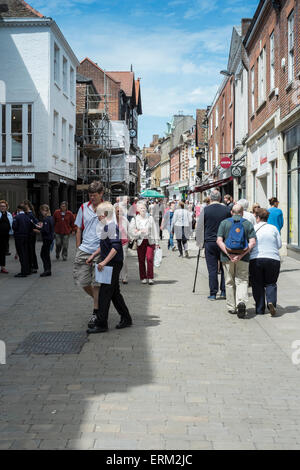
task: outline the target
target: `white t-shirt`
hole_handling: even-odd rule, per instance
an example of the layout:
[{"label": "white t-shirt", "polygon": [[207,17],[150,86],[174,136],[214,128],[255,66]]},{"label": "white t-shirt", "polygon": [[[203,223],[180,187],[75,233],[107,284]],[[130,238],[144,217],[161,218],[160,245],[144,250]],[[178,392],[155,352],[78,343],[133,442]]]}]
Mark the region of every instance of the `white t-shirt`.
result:
[{"label": "white t-shirt", "polygon": [[82,229],[82,242],[78,249],[86,253],[91,254],[99,248],[100,243],[99,238],[97,234],[96,229],[98,222],[98,218],[96,212],[95,212],[91,203],[87,202],[82,205],[79,210],[75,221],[75,225]]},{"label": "white t-shirt", "polygon": [[250,260],[258,258],[270,258],[275,260],[280,261],[279,249],[281,248],[282,244],[281,238],[279,233],[276,227],[265,222],[261,222],[255,225],[254,229],[255,229],[257,238],[255,246],[250,253]]}]

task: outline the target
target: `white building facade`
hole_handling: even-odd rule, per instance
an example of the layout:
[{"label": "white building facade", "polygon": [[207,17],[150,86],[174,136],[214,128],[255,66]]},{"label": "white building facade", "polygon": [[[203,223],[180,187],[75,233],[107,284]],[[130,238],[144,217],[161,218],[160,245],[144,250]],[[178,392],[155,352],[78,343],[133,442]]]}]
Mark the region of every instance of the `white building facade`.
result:
[{"label": "white building facade", "polygon": [[12,211],[23,198],[29,198],[37,209],[40,204],[50,204],[52,210],[57,208],[62,200],[68,201],[71,207],[75,207],[75,196],[77,171],[75,141],[76,115],[76,68],[79,63],[72,50],[54,21],[49,18],[41,17],[21,18],[2,18],[0,24],[0,129],[0,190],[1,198],[8,200]]}]

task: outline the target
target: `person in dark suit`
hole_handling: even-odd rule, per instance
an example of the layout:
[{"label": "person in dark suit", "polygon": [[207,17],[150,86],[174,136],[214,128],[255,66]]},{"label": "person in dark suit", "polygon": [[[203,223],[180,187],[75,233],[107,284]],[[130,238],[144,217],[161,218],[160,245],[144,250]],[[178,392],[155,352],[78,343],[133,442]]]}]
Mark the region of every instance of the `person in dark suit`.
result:
[{"label": "person in dark suit", "polygon": [[36,273],[38,270],[38,265],[35,246],[36,246],[36,234],[34,231],[34,227],[38,224],[38,220],[35,215],[34,208],[30,201],[28,200],[24,200],[23,202],[26,207],[26,209],[25,213],[30,220],[32,225],[31,226],[31,231],[29,235],[29,262],[30,268],[32,273]]},{"label": "person in dark suit", "polygon": [[7,255],[7,249],[9,242],[9,234],[11,230],[13,220],[12,216],[8,211],[8,204],[6,200],[1,200],[0,203],[0,263],[1,273],[7,274],[8,272],[5,267],[6,261],[5,263],[5,258]]},{"label": "person in dark suit", "polygon": [[[217,234],[220,223],[225,219],[230,217],[231,213],[229,208],[221,204],[221,193],[217,190],[212,190],[210,197],[211,203],[202,210],[199,217],[196,229],[196,243],[199,248],[203,248],[204,244],[207,268],[209,276],[209,284],[210,294],[207,299],[214,301],[218,292],[220,287],[221,292],[220,299],[226,299],[225,281],[223,268],[220,264],[220,259],[221,251],[217,243]],[[218,271],[220,265],[221,275],[221,281],[219,286],[218,277]]]},{"label": "person in dark suit", "polygon": [[51,276],[51,259],[50,254],[51,246],[53,242],[54,238],[54,220],[51,214],[50,209],[48,205],[44,204],[39,208],[43,218],[40,230],[43,242],[40,255],[43,263],[44,271],[39,277],[44,277]]},{"label": "person in dark suit", "polygon": [[23,204],[19,204],[17,208],[17,214],[14,219],[12,226],[14,233],[15,244],[17,253],[18,254],[21,266],[21,272],[15,275],[15,277],[25,277],[31,273],[29,261],[29,236],[32,229],[32,224],[30,220],[25,213],[27,207]]}]

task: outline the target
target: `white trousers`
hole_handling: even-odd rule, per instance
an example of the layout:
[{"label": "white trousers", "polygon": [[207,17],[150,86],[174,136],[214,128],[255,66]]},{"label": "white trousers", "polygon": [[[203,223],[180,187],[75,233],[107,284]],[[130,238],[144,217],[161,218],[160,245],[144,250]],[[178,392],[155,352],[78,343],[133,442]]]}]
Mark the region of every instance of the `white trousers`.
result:
[{"label": "white trousers", "polygon": [[127,261],[128,253],[128,243],[124,245],[123,246],[123,256],[124,254],[123,266],[120,275],[120,279],[123,281],[128,281],[128,265]]}]

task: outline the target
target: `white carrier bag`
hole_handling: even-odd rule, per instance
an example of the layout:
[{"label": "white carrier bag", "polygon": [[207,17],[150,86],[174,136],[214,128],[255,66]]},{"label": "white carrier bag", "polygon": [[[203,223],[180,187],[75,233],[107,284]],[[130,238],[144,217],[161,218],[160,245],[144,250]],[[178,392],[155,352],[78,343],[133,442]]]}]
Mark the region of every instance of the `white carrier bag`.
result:
[{"label": "white carrier bag", "polygon": [[154,266],[156,267],[160,267],[162,260],[162,249],[159,247],[155,249],[154,258]]}]

